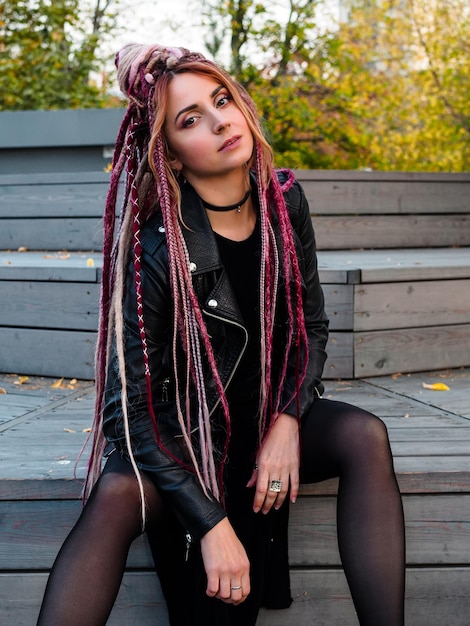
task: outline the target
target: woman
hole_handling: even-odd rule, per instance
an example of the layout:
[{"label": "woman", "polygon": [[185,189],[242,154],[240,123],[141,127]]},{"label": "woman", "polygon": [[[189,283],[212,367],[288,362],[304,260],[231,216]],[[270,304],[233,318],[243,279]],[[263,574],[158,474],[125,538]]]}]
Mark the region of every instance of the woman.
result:
[{"label": "woman", "polygon": [[[254,105],[244,89],[212,62],[183,48],[129,45],[117,55],[118,78],[129,104],[118,138],[105,216],[104,259],[100,325],[97,352],[97,396],[93,451],[86,487],[93,488],[80,518],[62,548],[51,573],[38,624],[104,625],[118,592],[130,544],[144,529],[147,533],[173,625],[254,625],[260,606],[285,609],[291,603],[287,554],[288,503],[295,503],[300,482],[315,482],[339,475],[338,533],[341,556],[361,625],[403,625],[404,557],[403,513],[385,427],[378,418],[356,407],[322,398],[321,374],[326,356],[327,322],[317,270],[314,235],[305,196],[290,172],[274,170],[272,152],[263,135]],[[126,191],[116,243],[112,242],[118,181],[126,170]]]}]

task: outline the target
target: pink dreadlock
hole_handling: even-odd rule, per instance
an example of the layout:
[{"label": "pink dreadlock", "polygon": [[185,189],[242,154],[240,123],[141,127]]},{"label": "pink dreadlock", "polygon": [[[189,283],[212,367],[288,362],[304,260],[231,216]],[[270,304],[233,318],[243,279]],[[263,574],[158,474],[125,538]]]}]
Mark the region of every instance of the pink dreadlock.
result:
[{"label": "pink dreadlock", "polygon": [[[307,365],[307,339],[303,315],[300,274],[290,221],[283,194],[294,183],[291,173],[282,187],[274,173],[272,150],[263,135],[254,103],[243,88],[218,66],[198,53],[181,48],[167,48],[132,44],[123,48],[116,56],[119,84],[129,103],[117,137],[111,178],[104,215],[103,267],[96,363],[96,396],[93,443],[85,489],[88,494],[100,471],[105,442],[102,432],[102,418],[108,356],[112,341],[116,339],[121,377],[123,414],[126,425],[128,453],[141,486],[143,520],[145,516],[142,486],[132,452],[127,420],[125,368],[122,329],[122,299],[125,265],[130,251],[133,259],[137,309],[147,392],[147,402],[158,442],[159,435],[153,407],[143,303],[140,232],[143,223],[154,211],[161,211],[167,243],[170,283],[174,304],[173,337],[173,355],[181,346],[186,358],[185,394],[180,394],[180,364],[174,362],[178,419],[195,471],[204,490],[222,501],[223,472],[230,436],[230,420],[229,409],[202,313],[192,285],[188,253],[182,232],[180,182],[170,165],[171,159],[164,131],[167,86],[176,73],[194,72],[212,76],[228,89],[235,103],[245,115],[255,141],[252,165],[256,174],[260,207],[261,243],[262,257],[260,283],[261,362],[262,378],[260,397],[259,439],[261,444],[282,409],[280,394],[287,370],[289,353],[295,348],[297,354],[296,389],[297,401]],[[220,398],[226,424],[226,442],[220,462],[216,466],[203,371],[203,354],[207,358]],[[280,379],[272,382],[273,329],[280,276],[284,278],[286,306],[290,322]],[[199,451],[194,451],[190,435],[189,390],[190,380],[198,393]],[[126,176],[124,196],[117,237],[115,219],[119,182],[125,170]],[[278,220],[282,245],[277,245],[272,226],[273,208]],[[181,396],[186,397],[186,406],[181,406]]]}]

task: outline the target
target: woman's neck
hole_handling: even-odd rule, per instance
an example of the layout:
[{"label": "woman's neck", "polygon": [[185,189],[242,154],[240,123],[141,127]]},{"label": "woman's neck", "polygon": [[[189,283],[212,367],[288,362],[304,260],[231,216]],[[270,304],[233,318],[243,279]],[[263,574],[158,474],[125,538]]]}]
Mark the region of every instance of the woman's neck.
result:
[{"label": "woman's neck", "polygon": [[232,171],[222,176],[206,177],[201,178],[188,175],[187,179],[203,201],[209,205],[224,207],[234,205],[235,211],[250,188],[250,181],[249,170],[246,168]]},{"label": "woman's neck", "polygon": [[[247,239],[252,233],[256,224],[256,210],[251,195],[245,198],[247,192],[250,188],[249,170],[245,168],[241,170],[237,170],[225,176],[218,176],[213,178],[195,179],[188,178],[188,182],[192,185],[202,201],[212,228],[215,232],[229,239],[240,241]],[[234,207],[229,210],[210,210],[210,204],[219,207]]]},{"label": "woman's neck", "polygon": [[206,210],[211,227],[215,232],[224,237],[236,241],[242,241],[246,239],[252,234],[256,224],[257,214],[251,195],[241,209],[240,213],[237,211],[223,212]]}]

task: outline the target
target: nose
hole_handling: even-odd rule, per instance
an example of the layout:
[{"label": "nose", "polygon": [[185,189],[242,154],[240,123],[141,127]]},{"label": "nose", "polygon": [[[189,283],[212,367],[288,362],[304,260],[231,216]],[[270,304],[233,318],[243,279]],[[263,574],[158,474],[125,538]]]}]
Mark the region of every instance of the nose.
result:
[{"label": "nose", "polygon": [[214,132],[218,134],[220,133],[229,126],[230,126],[230,122],[227,120],[225,118],[220,112],[216,112],[214,118]]}]

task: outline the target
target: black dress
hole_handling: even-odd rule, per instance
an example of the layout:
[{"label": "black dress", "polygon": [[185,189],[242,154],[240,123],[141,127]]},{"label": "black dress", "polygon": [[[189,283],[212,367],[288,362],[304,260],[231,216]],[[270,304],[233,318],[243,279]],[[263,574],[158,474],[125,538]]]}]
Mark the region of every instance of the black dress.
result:
[{"label": "black dress", "polygon": [[[261,241],[258,221],[252,235],[245,240],[236,242],[215,234],[219,251],[249,336],[247,348],[226,393],[230,410],[231,434],[225,477],[225,506],[230,521],[247,552],[250,562],[251,593],[243,604],[234,606],[205,595],[207,581],[198,545],[191,545],[188,551],[184,538],[184,531],[170,514],[163,532],[171,537],[171,541],[150,540],[158,572],[169,610],[171,626],[254,626],[260,607],[287,608],[292,602],[290,593],[287,546],[288,504],[266,515],[253,512],[254,489],[248,489],[246,485],[251,476],[258,446],[258,413],[260,374],[260,341],[259,296]],[[214,417],[217,424],[220,415]]]}]

